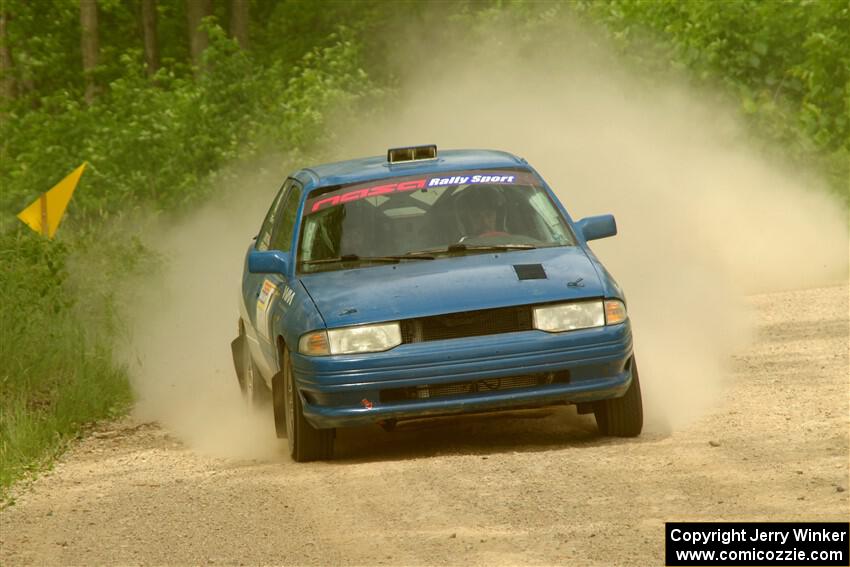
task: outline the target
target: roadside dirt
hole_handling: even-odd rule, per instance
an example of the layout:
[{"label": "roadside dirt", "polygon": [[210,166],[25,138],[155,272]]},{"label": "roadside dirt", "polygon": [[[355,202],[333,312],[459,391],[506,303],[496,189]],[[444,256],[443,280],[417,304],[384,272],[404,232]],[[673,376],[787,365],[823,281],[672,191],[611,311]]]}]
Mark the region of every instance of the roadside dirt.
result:
[{"label": "roadside dirt", "polygon": [[752,296],[758,319],[756,343],[735,358],[733,375],[718,406],[685,429],[668,434],[646,434],[634,441],[599,438],[592,416],[577,416],[571,407],[407,423],[390,435],[375,427],[340,432],[337,461],[297,465],[282,456],[274,462],[240,461],[208,457],[189,449],[158,426],[126,420],[97,428],[32,485],[18,488],[15,503],[0,511],[0,565],[178,565],[193,564],[444,565],[609,564],[662,565],[664,521],[846,520],[850,502],[848,487],[850,372],[848,363],[848,286]]}]

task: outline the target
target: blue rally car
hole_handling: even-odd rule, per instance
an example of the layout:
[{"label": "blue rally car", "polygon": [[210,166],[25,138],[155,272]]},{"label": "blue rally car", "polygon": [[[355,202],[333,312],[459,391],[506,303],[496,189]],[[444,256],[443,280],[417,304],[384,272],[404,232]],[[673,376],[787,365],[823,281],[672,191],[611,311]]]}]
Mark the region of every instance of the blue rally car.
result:
[{"label": "blue rally car", "polygon": [[617,234],[612,215],[595,216],[574,222],[547,184],[525,160],[500,151],[462,150],[437,152],[436,145],[392,149],[384,156],[327,164],[297,171],[284,182],[244,260],[238,337],[231,345],[242,393],[257,404],[271,396],[277,437],[287,437],[291,457],[297,461],[332,458],[335,428],[377,423],[390,430],[398,420],[559,404],[576,404],[580,413],[594,413],[601,434],[617,436],[638,436],[643,422],[640,387],[623,291],[588,247],[587,241]]}]

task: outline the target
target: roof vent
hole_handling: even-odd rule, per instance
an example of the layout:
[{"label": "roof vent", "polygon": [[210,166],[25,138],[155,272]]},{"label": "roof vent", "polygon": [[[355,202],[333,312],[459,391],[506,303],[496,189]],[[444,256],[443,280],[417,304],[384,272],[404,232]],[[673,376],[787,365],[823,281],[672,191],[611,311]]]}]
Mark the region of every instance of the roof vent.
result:
[{"label": "roof vent", "polygon": [[513,266],[519,280],[543,279],[547,279],[547,275],[542,265],[543,264],[519,264]]},{"label": "roof vent", "polygon": [[389,149],[387,153],[387,161],[391,164],[414,161],[436,159],[437,155],[437,146],[433,144],[432,145],[414,146],[410,147],[394,148]]}]

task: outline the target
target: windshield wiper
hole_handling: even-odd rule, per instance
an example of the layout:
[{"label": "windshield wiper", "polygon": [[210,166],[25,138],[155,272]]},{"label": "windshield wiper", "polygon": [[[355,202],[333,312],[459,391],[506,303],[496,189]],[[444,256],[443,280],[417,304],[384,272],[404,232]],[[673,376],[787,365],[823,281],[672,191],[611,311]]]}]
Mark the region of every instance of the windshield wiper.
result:
[{"label": "windshield wiper", "polygon": [[469,252],[496,252],[516,250],[525,250],[536,249],[536,246],[529,244],[514,244],[492,245],[469,245],[462,243],[454,243],[445,248],[437,248],[424,250],[416,252],[409,252],[408,255],[417,255],[416,258],[420,254],[446,253]]},{"label": "windshield wiper", "polygon": [[308,264],[306,265],[346,262],[381,262],[396,263],[402,260],[433,260],[435,256],[427,255],[412,255],[376,256],[362,256],[355,254],[346,254],[341,256],[336,257],[312,260],[303,260],[299,262],[301,265]]}]

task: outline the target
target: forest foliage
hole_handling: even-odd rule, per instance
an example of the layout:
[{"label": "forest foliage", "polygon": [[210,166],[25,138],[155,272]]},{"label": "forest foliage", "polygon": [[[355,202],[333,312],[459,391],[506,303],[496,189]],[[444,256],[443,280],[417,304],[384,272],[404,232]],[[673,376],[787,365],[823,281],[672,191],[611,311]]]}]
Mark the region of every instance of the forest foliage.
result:
[{"label": "forest foliage", "polygon": [[769,142],[783,153],[782,157],[819,171],[827,177],[832,189],[846,201],[850,195],[850,3],[843,0],[740,0],[724,2],[706,2],[702,0],[614,0],[607,2],[582,0],[576,7],[577,12],[603,29],[635,67],[657,75],[680,69],[698,86],[716,89],[729,101],[737,105],[758,139]]},{"label": "forest foliage", "polygon": [[[580,20],[607,37],[629,66],[650,80],[674,73],[713,90],[740,109],[755,139],[780,150],[783,158],[822,173],[834,191],[846,199],[850,188],[850,5],[844,0],[726,0],[578,0],[562,3],[495,0],[393,3],[371,0],[340,2],[297,0],[60,0],[51,3],[0,0],[0,361],[0,489],[59,447],[85,423],[122,412],[131,399],[125,371],[112,362],[109,330],[118,327],[113,289],[151,260],[138,239],[109,233],[115,218],[129,218],[140,209],[176,214],[210,195],[215,174],[224,166],[257,156],[267,149],[312,156],[336,137],[329,112],[374,113],[400,85],[388,60],[396,55],[385,39],[389,26],[420,28],[453,25],[472,29],[496,16],[513,21],[540,44],[555,38],[566,21]],[[55,242],[31,233],[13,216],[83,161],[90,164]],[[74,276],[73,265],[93,261],[98,267],[97,283]]]}]

